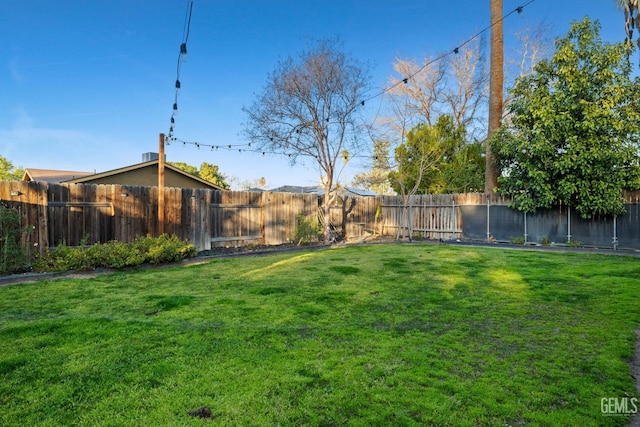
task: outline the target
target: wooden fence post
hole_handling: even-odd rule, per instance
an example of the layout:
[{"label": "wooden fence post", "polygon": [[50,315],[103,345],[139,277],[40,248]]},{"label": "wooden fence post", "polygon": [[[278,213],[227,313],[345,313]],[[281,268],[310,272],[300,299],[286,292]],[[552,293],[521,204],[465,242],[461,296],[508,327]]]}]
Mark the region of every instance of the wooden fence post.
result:
[{"label": "wooden fence post", "polygon": [[164,207],[165,209],[164,200],[165,173],[164,152],[164,146],[165,136],[163,133],[159,133],[159,149],[158,172],[158,231],[159,235],[164,234]]}]

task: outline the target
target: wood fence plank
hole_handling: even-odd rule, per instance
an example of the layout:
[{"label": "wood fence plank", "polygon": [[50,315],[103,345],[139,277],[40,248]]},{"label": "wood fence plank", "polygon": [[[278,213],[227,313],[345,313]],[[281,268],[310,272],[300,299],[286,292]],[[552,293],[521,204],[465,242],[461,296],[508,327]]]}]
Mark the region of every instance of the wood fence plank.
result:
[{"label": "wood fence plank", "polygon": [[[71,245],[72,237],[72,231],[68,226],[70,215],[70,210],[66,208],[62,208],[59,210],[60,218],[60,242],[65,242],[69,245]],[[67,202],[71,201],[71,195],[70,190],[67,186],[63,185],[59,185],[58,190],[61,201],[65,201]]]},{"label": "wood fence plank", "polygon": [[122,242],[126,242],[126,225],[127,205],[128,194],[125,186],[116,184],[117,185],[113,185],[113,201],[115,213],[115,225],[114,240]]},{"label": "wood fence plank", "polygon": [[205,190],[203,196],[203,198],[201,202],[202,210],[200,218],[201,218],[201,227],[200,234],[201,232],[199,250],[211,250],[211,243],[210,238],[212,234],[212,225],[210,221],[211,215],[211,206],[215,191],[213,190]]},{"label": "wood fence plank", "polygon": [[39,208],[38,217],[38,237],[37,241],[38,245],[38,251],[40,256],[44,255],[46,249],[50,246],[48,232],[48,209],[47,204],[48,184],[44,182],[37,182],[38,194],[38,204]]}]

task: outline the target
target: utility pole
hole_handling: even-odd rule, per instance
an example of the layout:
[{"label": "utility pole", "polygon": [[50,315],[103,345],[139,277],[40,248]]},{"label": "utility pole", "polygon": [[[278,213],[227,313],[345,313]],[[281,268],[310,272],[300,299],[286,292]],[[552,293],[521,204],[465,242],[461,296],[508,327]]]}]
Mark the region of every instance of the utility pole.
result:
[{"label": "utility pole", "polygon": [[164,167],[165,165],[165,160],[164,147],[165,137],[164,133],[159,133],[159,150],[158,173],[158,234],[160,235],[164,234],[164,216],[165,208],[164,197],[165,175]]}]

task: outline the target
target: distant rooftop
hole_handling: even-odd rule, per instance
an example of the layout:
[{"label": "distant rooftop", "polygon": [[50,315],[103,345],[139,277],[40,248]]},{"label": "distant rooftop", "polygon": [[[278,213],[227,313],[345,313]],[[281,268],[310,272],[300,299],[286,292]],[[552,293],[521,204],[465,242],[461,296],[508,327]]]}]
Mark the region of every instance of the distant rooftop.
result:
[{"label": "distant rooftop", "polygon": [[315,186],[301,186],[287,185],[279,187],[269,190],[271,192],[277,192],[298,193],[314,193],[318,191],[319,187]]},{"label": "distant rooftop", "polygon": [[26,169],[22,179],[24,181],[34,181],[52,183],[58,183],[95,174],[93,172],[75,171],[56,170],[46,169],[39,169],[29,168]]},{"label": "distant rooftop", "polygon": [[[269,190],[271,192],[278,192],[301,193],[312,193],[320,195],[324,195],[324,188],[319,186],[300,186],[286,185],[280,187]],[[370,190],[361,189],[350,187],[340,187],[338,191],[340,195],[346,195],[369,196],[376,196],[377,194]]]}]

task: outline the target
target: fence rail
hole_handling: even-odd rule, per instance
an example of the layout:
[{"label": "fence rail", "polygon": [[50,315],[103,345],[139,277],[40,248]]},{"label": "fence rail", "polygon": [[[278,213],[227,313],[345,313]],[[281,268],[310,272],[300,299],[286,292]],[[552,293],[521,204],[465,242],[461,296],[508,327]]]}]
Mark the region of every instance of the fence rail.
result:
[{"label": "fence rail", "polygon": [[[420,195],[405,199],[399,196],[353,197],[339,198],[329,215],[332,225],[349,237],[361,237],[371,234],[383,236],[408,236],[427,239],[463,239],[508,241],[514,237],[523,238],[526,242],[537,243],[547,239],[560,243],[579,241],[586,245],[640,249],[640,192],[625,193],[626,213],[616,218],[582,219],[569,207],[563,206],[533,214],[524,214],[508,207],[510,199],[477,193],[448,195]],[[22,239],[24,244],[40,252],[64,242],[71,246],[115,240],[129,242],[140,236],[158,235],[158,187],[111,185],[51,184],[39,182],[0,181],[0,203],[19,211],[23,229]],[[190,241],[200,250],[208,250],[216,246],[242,246],[254,243],[273,245],[288,242],[294,234],[299,216],[318,219],[319,198],[313,194],[223,191],[204,189],[164,188],[164,231]]]}]

